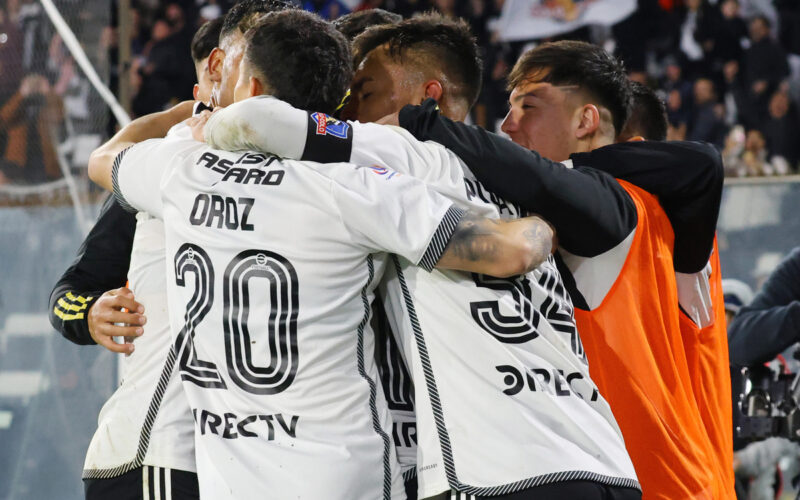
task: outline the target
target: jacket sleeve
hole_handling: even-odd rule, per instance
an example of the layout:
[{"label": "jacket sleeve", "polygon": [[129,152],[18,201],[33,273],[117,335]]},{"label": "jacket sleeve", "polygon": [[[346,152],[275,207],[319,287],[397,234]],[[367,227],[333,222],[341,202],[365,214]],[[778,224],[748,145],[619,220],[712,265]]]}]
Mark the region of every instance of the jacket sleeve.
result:
[{"label": "jacket sleeve", "polygon": [[50,295],[49,308],[49,318],[53,327],[69,340],[77,344],[85,345],[94,344],[88,329],[88,310],[99,295],[108,290],[124,286],[126,282],[136,223],[134,215],[125,210],[110,196],[103,205],[99,218],[79,249],[77,258],[56,283]]},{"label": "jacket sleeve", "polygon": [[800,340],[800,247],[793,250],[772,273],[750,304],[742,308],[730,324],[728,329],[730,358],[732,364],[738,366],[750,366],[769,361],[785,349]]},{"label": "jacket sleeve", "polygon": [[584,167],[572,168],[550,160],[507,139],[478,127],[452,121],[440,115],[434,101],[429,99],[420,106],[405,106],[399,114],[400,125],[421,140],[432,140],[443,145],[460,157],[479,181],[495,194],[547,219],[557,230],[560,246],[573,254],[585,257],[594,257],[615,247],[628,236],[635,227],[637,219],[635,206],[624,188],[612,177],[596,169]]},{"label": "jacket sleeve", "polygon": [[591,152],[571,155],[574,164],[590,166],[631,183],[657,196],[672,225],[675,235],[674,267],[676,271],[689,274],[698,272],[704,268],[711,254],[723,189],[724,174],[721,156],[711,144],[692,142],[663,142],[648,141],[622,143],[597,149]]}]

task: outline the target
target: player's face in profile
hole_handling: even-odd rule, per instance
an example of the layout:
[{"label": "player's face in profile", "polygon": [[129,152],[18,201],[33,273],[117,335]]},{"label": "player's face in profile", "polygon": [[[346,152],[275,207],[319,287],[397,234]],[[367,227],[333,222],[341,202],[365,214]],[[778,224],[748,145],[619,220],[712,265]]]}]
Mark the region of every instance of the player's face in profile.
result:
[{"label": "player's face in profile", "polygon": [[251,91],[250,78],[252,74],[246,58],[241,57],[239,67],[237,71],[237,80],[233,92],[233,102],[237,102],[252,97]]},{"label": "player's face in profile", "polygon": [[195,100],[206,103],[210,102],[213,85],[208,67],[208,58],[206,58],[196,64],[195,66],[198,84],[195,84],[193,94]]},{"label": "player's face in profile", "polygon": [[349,102],[342,112],[342,119],[356,119],[361,122],[373,122],[398,111],[407,104],[419,104],[423,99],[418,93],[413,82],[419,81],[402,66],[391,59],[385,48],[379,47],[370,52],[357,68],[351,87],[351,97]]},{"label": "player's face in profile", "polygon": [[243,56],[245,43],[244,38],[241,33],[236,32],[230,36],[225,45],[225,56],[222,69],[221,81],[219,87],[217,104],[221,106],[228,106],[234,102],[234,90],[238,80],[241,60]]},{"label": "player's face in profile", "polygon": [[565,161],[575,149],[575,133],[578,123],[574,113],[575,108],[570,95],[574,87],[561,87],[538,81],[534,78],[526,81],[514,88],[509,99],[510,109],[503,122],[501,129],[517,144],[536,151],[545,157],[555,161]]}]

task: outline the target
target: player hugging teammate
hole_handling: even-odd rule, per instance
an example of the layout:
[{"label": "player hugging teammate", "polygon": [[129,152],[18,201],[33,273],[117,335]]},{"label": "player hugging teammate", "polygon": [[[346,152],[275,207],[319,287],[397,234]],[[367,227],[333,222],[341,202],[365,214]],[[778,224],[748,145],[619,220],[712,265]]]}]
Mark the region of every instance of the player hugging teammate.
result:
[{"label": "player hugging teammate", "polygon": [[83,469],[87,498],[326,499],[484,498],[541,499],[731,498],[730,411],[724,400],[727,346],[718,322],[718,262],[712,248],[721,189],[719,156],[703,144],[629,140],[658,129],[664,114],[629,83],[620,64],[601,49],[575,41],[544,44],[524,54],[510,75],[511,109],[503,125],[512,141],[462,123],[480,90],[481,61],[468,25],[432,14],[405,20],[381,11],[352,14],[335,23],[352,44],[333,25],[281,1],[242,0],[229,11],[221,25],[203,27],[192,46],[199,79],[194,96],[215,107],[214,114],[191,102],[135,120],[90,156],[90,177],[115,194],[51,297],[53,323],[68,339],[125,353],[123,382],[104,408]]}]

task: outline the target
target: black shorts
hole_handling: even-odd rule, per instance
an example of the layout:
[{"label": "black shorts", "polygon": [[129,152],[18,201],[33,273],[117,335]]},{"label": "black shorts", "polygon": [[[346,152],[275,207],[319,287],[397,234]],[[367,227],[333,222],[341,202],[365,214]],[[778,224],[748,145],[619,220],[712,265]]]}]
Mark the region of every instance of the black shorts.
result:
[{"label": "black shorts", "polygon": [[470,495],[462,492],[453,491],[449,493],[445,493],[431,497],[426,500],[577,500],[641,500],[642,496],[641,491],[632,488],[614,487],[591,481],[565,481],[531,488],[521,491],[504,495],[488,497]]},{"label": "black shorts", "polygon": [[199,500],[199,490],[197,477],[195,473],[173,469],[149,466],[142,466],[117,477],[106,479],[84,479],[85,500]]}]

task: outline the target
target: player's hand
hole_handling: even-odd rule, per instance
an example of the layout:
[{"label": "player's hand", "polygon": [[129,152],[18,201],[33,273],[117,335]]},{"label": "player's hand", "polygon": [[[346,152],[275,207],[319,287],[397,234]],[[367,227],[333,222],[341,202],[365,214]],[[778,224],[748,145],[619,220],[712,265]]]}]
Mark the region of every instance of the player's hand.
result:
[{"label": "player's hand", "polygon": [[377,121],[378,124],[382,124],[389,125],[399,126],[399,111],[394,113],[386,116]]},{"label": "player's hand", "polygon": [[192,131],[192,136],[196,141],[205,142],[204,131],[205,126],[212,113],[207,110],[203,110],[202,112],[189,118],[186,122]]},{"label": "player's hand", "polygon": [[[116,336],[127,337],[137,337],[142,334],[146,319],[144,315],[144,306],[134,300],[134,295],[127,287],[107,291],[96,300],[89,309],[87,322],[90,334],[96,343],[113,352],[131,354],[134,350],[133,343],[118,344],[112,338]],[[123,323],[129,326],[119,326],[114,323]]]}]

